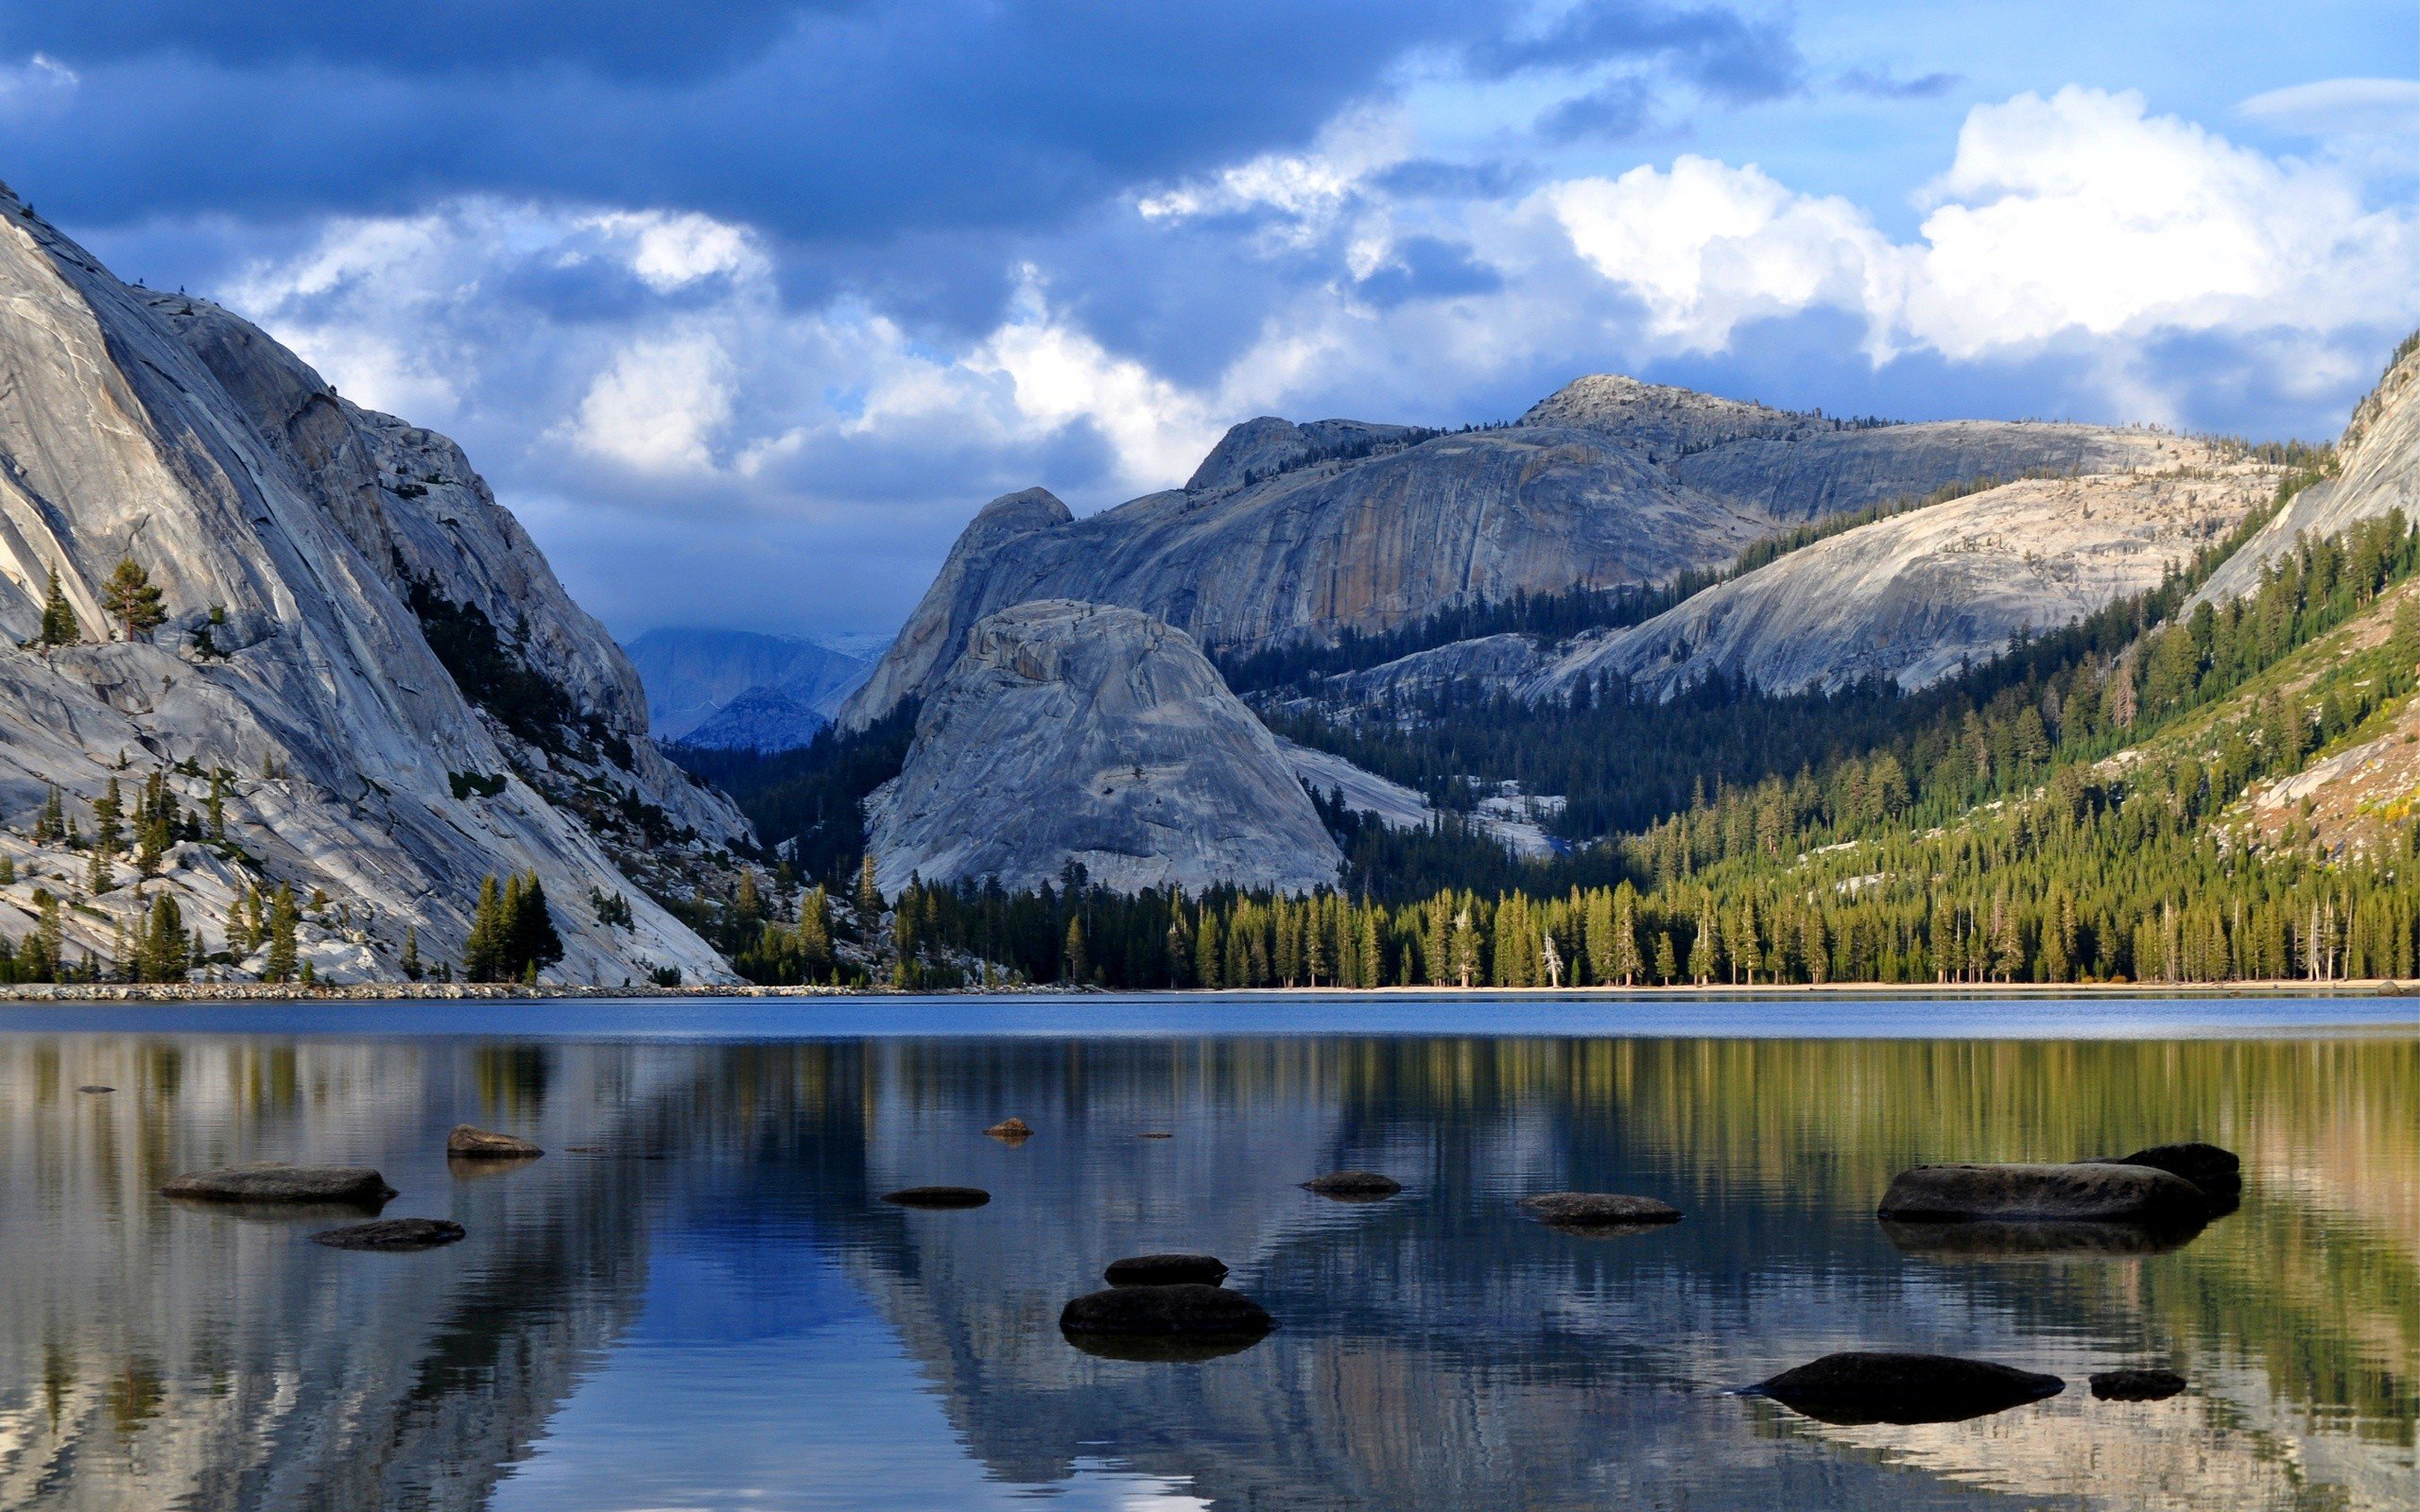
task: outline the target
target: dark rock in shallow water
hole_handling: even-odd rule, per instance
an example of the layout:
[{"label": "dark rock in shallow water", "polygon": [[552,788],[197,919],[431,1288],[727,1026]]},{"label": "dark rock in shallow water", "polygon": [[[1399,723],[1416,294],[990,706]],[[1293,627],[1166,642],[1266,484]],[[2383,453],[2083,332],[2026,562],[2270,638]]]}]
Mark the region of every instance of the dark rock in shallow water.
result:
[{"label": "dark rock in shallow water", "polygon": [[544,1150],[529,1141],[464,1124],[456,1125],[449,1135],[446,1149],[449,1159],[514,1160],[537,1159],[544,1154]]},{"label": "dark rock in shallow water", "polygon": [[1324,1196],[1345,1201],[1368,1201],[1384,1199],[1401,1192],[1401,1183],[1384,1176],[1365,1171],[1348,1170],[1325,1174],[1300,1184],[1305,1189]]},{"label": "dark rock in shallow water", "polygon": [[1747,1392],[1767,1397],[1807,1417],[1835,1425],[1938,1423],[1970,1419],[2057,1396],[2065,1389],[2062,1379],[1991,1363],[1928,1354],[1852,1351],[1830,1354],[1771,1378]]},{"label": "dark rock in shallow water", "polygon": [[1019,1117],[1011,1116],[985,1129],[985,1134],[993,1138],[1011,1143],[1018,1143],[1032,1137],[1034,1130]]},{"label": "dark rock in shallow water", "polygon": [[1677,1223],[1682,1217],[1680,1211],[1656,1199],[1624,1194],[1586,1193],[1551,1193],[1523,1198],[1518,1205],[1552,1228],[1579,1231],[1632,1231]]},{"label": "dark rock in shallow water", "polygon": [[1939,1261],[1987,1261],[2052,1258],[2118,1258],[2166,1253],[2181,1248],[2203,1230],[2199,1222],[2152,1226],[2135,1224],[1982,1220],[1952,1223],[1883,1219],[1880,1227],[1893,1245],[1905,1255]]},{"label": "dark rock in shallow water", "polygon": [[338,1249],[387,1252],[410,1252],[435,1248],[463,1240],[467,1233],[461,1225],[446,1220],[409,1218],[369,1222],[312,1234],[312,1242]]},{"label": "dark rock in shallow water", "polygon": [[96,1094],[112,1093],[116,1089],[112,1086],[95,1084],[80,1086],[78,1090],[80,1093]]},{"label": "dark rock in shallow water", "polygon": [[1878,1208],[1879,1217],[1909,1222],[2042,1221],[2135,1224],[2156,1227],[2199,1225],[2209,1213],[2209,1201],[2198,1187],[2181,1177],[2152,1167],[2102,1162],[2062,1164],[1945,1164],[1914,1167],[1894,1177]]},{"label": "dark rock in shallow water", "polygon": [[2089,1379],[2091,1393],[2096,1399],[2117,1401],[2148,1401],[2167,1400],[2184,1391],[2188,1383],[2184,1377],[2172,1371],[2154,1369],[2130,1369],[2095,1373]]},{"label": "dark rock in shallow water", "polygon": [[1167,1140],[1173,1137],[1172,1133],[1166,1131],[1146,1131],[1139,1134],[1140,1138],[1151,1140]]},{"label": "dark rock in shallow water", "polygon": [[1228,1267],[1214,1256],[1199,1254],[1165,1253],[1125,1258],[1110,1263],[1103,1278],[1113,1287],[1153,1286],[1187,1283],[1219,1286],[1228,1274]]},{"label": "dark rock in shallow water", "polygon": [[882,1194],[880,1201],[899,1206],[930,1209],[967,1209],[984,1206],[991,1200],[990,1194],[981,1188],[937,1185],[916,1187],[895,1191]]},{"label": "dark rock in shallow water", "polygon": [[1114,1336],[1124,1339],[1174,1339],[1228,1344],[1255,1342],[1274,1325],[1269,1314],[1250,1297],[1213,1284],[1181,1283],[1165,1285],[1119,1286],[1077,1297],[1063,1308],[1060,1327],[1070,1337]]},{"label": "dark rock in shallow water", "polygon": [[163,1195],[206,1201],[246,1204],[318,1204],[376,1208],[397,1194],[374,1169],[358,1167],[321,1167],[267,1162],[190,1173],[178,1177],[161,1189]]},{"label": "dark rock in shallow water", "polygon": [[2186,1143],[2150,1147],[2109,1162],[2166,1171],[2190,1182],[2204,1193],[2210,1205],[2209,1216],[2216,1218],[2233,1212],[2239,1205],[2242,1182],[2239,1158],[2232,1152],[2204,1143]]}]

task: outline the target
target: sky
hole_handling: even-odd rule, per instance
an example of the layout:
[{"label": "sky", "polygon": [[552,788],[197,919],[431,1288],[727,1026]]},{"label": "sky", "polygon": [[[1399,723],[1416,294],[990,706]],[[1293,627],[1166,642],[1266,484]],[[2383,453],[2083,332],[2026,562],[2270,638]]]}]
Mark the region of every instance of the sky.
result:
[{"label": "sky", "polygon": [[2263,438],[2332,438],[2420,309],[2420,19],[2409,3],[1652,3],[1620,0],[0,0],[0,177],[128,279],[210,295],[265,326],[353,399],[457,438],[581,600],[621,636],[679,624],[826,636],[893,629],[983,501],[1039,483],[1084,513],[1183,481],[1227,425],[1262,413],[1452,424],[1511,418],[1578,374],[1607,370],[1830,413],[2135,421]]}]

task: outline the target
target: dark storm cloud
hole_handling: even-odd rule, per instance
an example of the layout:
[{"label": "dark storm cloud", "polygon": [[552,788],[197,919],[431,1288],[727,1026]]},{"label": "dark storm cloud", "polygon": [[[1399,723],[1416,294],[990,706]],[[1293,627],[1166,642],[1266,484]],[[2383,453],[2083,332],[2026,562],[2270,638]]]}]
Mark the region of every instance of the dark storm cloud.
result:
[{"label": "dark storm cloud", "polygon": [[1563,102],[1543,115],[1538,128],[1548,139],[1565,142],[1583,139],[1620,140],[1635,135],[1646,128],[1651,117],[1653,92],[1645,81],[1631,76],[1611,81],[1587,94]]},{"label": "dark storm cloud", "polygon": [[1681,8],[1638,4],[1629,0],[1582,0],[1540,31],[1482,41],[1470,50],[1473,71],[1500,76],[1541,67],[1578,68],[1619,58],[1654,58],[1712,94],[1734,101],[1772,98],[1794,93],[1804,86],[1805,63],[1786,28],[1719,7]]},{"label": "dark storm cloud", "polygon": [[1469,249],[1433,237],[1416,236],[1400,241],[1394,249],[1395,261],[1358,283],[1357,291],[1366,301],[1384,309],[1413,300],[1445,298],[1461,295],[1492,293],[1503,286],[1502,274],[1472,258]]}]

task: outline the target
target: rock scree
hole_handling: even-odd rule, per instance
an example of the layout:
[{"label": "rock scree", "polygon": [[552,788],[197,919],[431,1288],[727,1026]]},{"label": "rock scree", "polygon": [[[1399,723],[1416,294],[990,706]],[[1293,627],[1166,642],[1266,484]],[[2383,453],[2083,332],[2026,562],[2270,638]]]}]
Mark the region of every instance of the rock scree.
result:
[{"label": "rock scree", "polygon": [[1679,1222],[1683,1215],[1679,1210],[1657,1199],[1616,1194],[1564,1192],[1536,1194],[1520,1199],[1519,1206],[1548,1226],[1569,1228],[1634,1228],[1663,1226]]},{"label": "rock scree", "polygon": [[1834,1353],[1772,1377],[1742,1394],[1767,1397],[1805,1416],[1834,1425],[1941,1423],[1983,1417],[2060,1395],[2066,1384],[2060,1378],[1993,1363],[1933,1354],[1851,1351]]},{"label": "rock scree", "polygon": [[162,1195],[216,1202],[256,1204],[330,1204],[375,1208],[398,1194],[372,1167],[310,1166],[264,1162],[189,1173],[178,1177],[160,1189]]},{"label": "rock scree", "polygon": [[1133,1337],[1231,1340],[1258,1339],[1274,1326],[1268,1312],[1249,1297],[1215,1285],[1188,1282],[1164,1285],[1118,1286],[1079,1297],[1065,1305],[1060,1320],[1063,1333]]},{"label": "rock scree", "polygon": [[912,1208],[942,1210],[969,1209],[986,1206],[991,1201],[991,1194],[983,1189],[969,1186],[929,1185],[898,1190],[883,1194],[879,1200],[891,1205]]},{"label": "rock scree", "polygon": [[447,1140],[446,1154],[451,1159],[516,1160],[536,1159],[544,1155],[544,1149],[527,1140],[462,1124],[454,1127]]},{"label": "rock scree", "polygon": [[1324,1174],[1301,1183],[1305,1189],[1333,1199],[1350,1201],[1374,1201],[1392,1196],[1402,1190],[1400,1183],[1390,1177],[1367,1171],[1345,1170]]},{"label": "rock scree", "polygon": [[2197,1225],[2207,1218],[2210,1204],[2202,1190],[2182,1177],[2149,1166],[2097,1162],[2061,1164],[1946,1164],[1919,1166],[1897,1174],[1878,1206],[1878,1217],[1903,1222],[2046,1221],[2134,1224],[2154,1227]]},{"label": "rock scree", "polygon": [[399,1253],[427,1250],[457,1243],[467,1237],[464,1227],[449,1220],[407,1218],[372,1221],[312,1233],[312,1243],[343,1250]]},{"label": "rock scree", "polygon": [[2091,1395],[2098,1400],[2124,1402],[2163,1400],[2180,1394],[2188,1384],[2182,1375],[2161,1368],[2130,1368],[2095,1373],[2088,1378]]},{"label": "rock scree", "polygon": [[1219,1286],[1229,1273],[1229,1266],[1212,1255],[1186,1253],[1157,1253],[1120,1259],[1108,1265],[1102,1277],[1113,1288],[1182,1284]]}]

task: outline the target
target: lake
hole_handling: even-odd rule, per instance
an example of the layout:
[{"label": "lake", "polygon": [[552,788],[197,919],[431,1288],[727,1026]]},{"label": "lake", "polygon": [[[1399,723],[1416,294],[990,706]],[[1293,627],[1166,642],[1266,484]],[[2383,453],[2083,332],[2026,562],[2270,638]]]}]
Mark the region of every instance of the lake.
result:
[{"label": "lake", "polygon": [[[2420,1005],[2409,1001],[1660,1004],[1098,998],[0,1008],[0,1508],[2343,1508],[2420,1507]],[[2194,1138],[2244,1159],[2241,1208],[2166,1252],[2025,1251],[1893,1239],[1873,1213],[1893,1172],[1919,1161],[2071,1159]],[[1117,1257],[1167,1249],[1213,1252],[1278,1324],[1258,1345],[1205,1362],[1103,1358],[1069,1344],[1057,1316]],[[1833,1426],[1734,1389],[1841,1349],[1952,1352],[2062,1376],[2061,1396],[1962,1423]],[[453,1218],[468,1239],[424,1254],[345,1253],[308,1242],[336,1219],[187,1206],[156,1194],[178,1172],[255,1159],[374,1165],[400,1193],[383,1215]],[[1684,1221],[1651,1232],[1586,1238],[1532,1222],[1516,1199],[1561,1189],[1637,1193],[1677,1205]],[[549,1151],[537,1162],[449,1168],[443,1143],[459,1121],[528,1136]],[[2096,1400],[2086,1375],[2145,1365],[2181,1371],[2188,1389],[2162,1402]],[[1341,1204],[1296,1184],[1340,1167],[1400,1178],[1393,1199]],[[926,1182],[985,1187],[989,1206],[945,1212],[886,1206],[880,1194]],[[1013,1145],[980,1131],[1012,1114],[1036,1131]]]}]

